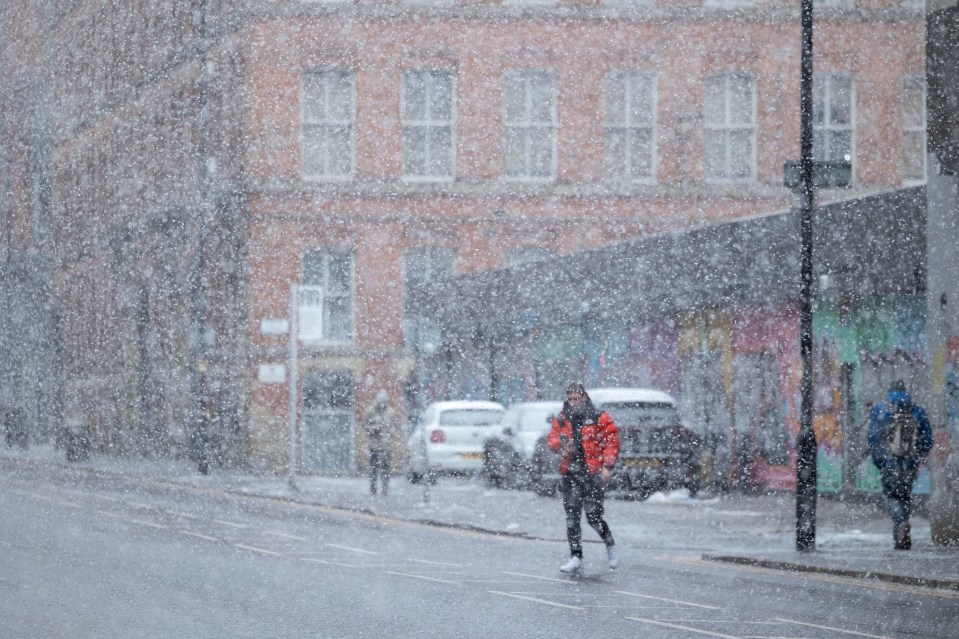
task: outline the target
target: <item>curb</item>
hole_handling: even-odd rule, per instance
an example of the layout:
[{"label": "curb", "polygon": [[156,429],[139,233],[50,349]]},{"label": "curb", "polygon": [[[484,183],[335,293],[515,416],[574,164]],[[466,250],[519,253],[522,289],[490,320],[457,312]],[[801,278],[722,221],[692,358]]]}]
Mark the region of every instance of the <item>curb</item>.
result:
[{"label": "curb", "polygon": [[883,582],[934,589],[950,590],[959,592],[959,581],[923,578],[868,571],[861,571],[826,567],[807,564],[800,564],[774,560],[766,560],[753,557],[703,554],[701,559],[708,561],[744,565],[782,571],[818,573],[850,578]]}]

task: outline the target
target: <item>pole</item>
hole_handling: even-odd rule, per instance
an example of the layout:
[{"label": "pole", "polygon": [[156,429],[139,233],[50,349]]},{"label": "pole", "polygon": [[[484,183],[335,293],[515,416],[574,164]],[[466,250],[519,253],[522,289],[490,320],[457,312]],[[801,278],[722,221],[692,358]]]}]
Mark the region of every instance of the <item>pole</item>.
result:
[{"label": "pole", "polygon": [[298,286],[292,282],[290,291],[289,340],[289,440],[288,463],[288,486],[295,491],[299,490],[295,481],[297,454],[297,427],[298,405],[297,395],[298,375]]},{"label": "pole", "polygon": [[800,429],[797,442],[796,523],[796,550],[802,552],[815,550],[817,490],[817,476],[816,459],[817,449],[816,436],[812,426],[813,409],[812,376],[812,281],[813,277],[812,248],[813,234],[812,219],[815,202],[813,175],[813,0],[802,0],[801,18],[802,28],[801,59],[801,153],[800,157],[801,185],[800,231],[801,239],[801,285],[800,340],[802,367]]}]

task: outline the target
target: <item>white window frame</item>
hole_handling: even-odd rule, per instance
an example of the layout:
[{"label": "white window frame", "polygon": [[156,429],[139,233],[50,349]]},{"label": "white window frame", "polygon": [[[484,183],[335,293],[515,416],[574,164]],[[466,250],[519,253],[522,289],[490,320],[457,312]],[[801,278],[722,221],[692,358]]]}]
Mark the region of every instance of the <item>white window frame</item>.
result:
[{"label": "white window frame", "polygon": [[[503,136],[503,155],[505,179],[510,181],[543,183],[555,180],[557,169],[557,137],[558,125],[556,77],[552,71],[541,69],[518,69],[507,71],[503,77],[503,96],[502,115],[504,127]],[[550,155],[550,164],[549,175],[545,176],[531,175],[530,133],[545,130],[549,133]],[[537,121],[532,118],[532,97],[529,83],[538,78],[546,78],[550,85],[550,121]],[[512,135],[522,135],[524,153],[523,164],[525,168],[522,174],[510,175],[508,171],[509,162],[508,157],[509,141]],[[522,83],[523,116],[515,121],[509,121],[506,104],[508,87],[514,80]]]},{"label": "white window frame", "polygon": [[[429,245],[407,247],[403,257],[403,272],[404,298],[414,285],[424,286],[446,277],[451,277],[455,272],[456,250],[442,246]],[[404,343],[406,348],[420,352],[428,336],[432,338],[438,331],[438,326],[420,309],[414,308],[409,299],[405,299],[403,321]],[[412,269],[424,266],[425,273],[415,281],[411,276]],[[448,270],[440,265],[448,261]],[[438,336],[435,341],[438,345]]]},{"label": "white window frame", "polygon": [[[455,124],[457,108],[456,101],[456,75],[452,70],[437,68],[418,68],[409,70],[404,73],[402,98],[403,128],[403,174],[405,180],[420,182],[449,182],[455,180],[456,164],[456,129]],[[407,158],[407,129],[413,127],[419,127],[431,132],[444,128],[449,130],[450,146],[445,164],[446,173],[438,175],[410,173]],[[413,74],[425,76],[426,95],[423,100],[427,114],[426,119],[413,119],[408,116],[407,109],[408,83]],[[446,118],[435,116],[433,108],[435,95],[438,90],[436,79],[438,75],[448,76],[450,83],[450,94],[449,98],[450,112]],[[427,157],[425,163],[429,168],[433,148],[427,140],[426,147]]]},{"label": "white window frame", "polygon": [[[307,179],[323,181],[348,181],[354,179],[356,164],[356,97],[355,74],[352,70],[338,67],[308,70],[301,79],[301,174]],[[307,167],[305,160],[305,152],[307,141],[311,134],[311,129],[327,130],[342,127],[349,128],[349,169],[347,173],[330,173],[328,169],[331,163],[328,145],[324,153],[324,170],[315,173],[314,167]],[[307,112],[307,80],[310,76],[323,78],[325,110],[328,114],[330,110],[330,82],[335,73],[348,76],[350,87],[349,119],[342,120],[331,117],[312,119]]]},{"label": "white window frame", "polygon": [[[712,110],[704,107],[704,135],[707,139],[712,135],[721,135],[724,154],[721,175],[707,175],[705,146],[707,142],[704,138],[704,179],[711,183],[736,183],[755,182],[757,174],[757,145],[756,141],[757,117],[757,95],[756,78],[751,74],[740,72],[725,72],[708,76],[704,83],[704,99],[706,99],[706,86],[712,81],[722,81],[722,121],[709,121],[708,114]],[[750,91],[749,122],[733,122],[732,111],[731,81],[741,79],[748,81]],[[747,132],[750,146],[749,159],[749,176],[733,176],[733,155],[732,134]]]},{"label": "white window frame", "polygon": [[[301,260],[301,288],[321,295],[323,299],[322,336],[318,339],[301,340],[326,344],[349,344],[354,342],[356,337],[356,274],[355,253],[350,249],[331,246],[316,246],[304,251]],[[330,320],[331,315],[328,304],[333,297],[338,298],[348,298],[349,320],[349,334],[345,337],[330,337],[329,333],[330,329],[334,324]],[[336,287],[330,285],[331,279],[330,262],[333,257],[349,257],[349,293],[331,293]],[[319,281],[307,281],[307,262],[311,255],[322,256],[322,275]]]},{"label": "white window frame", "polygon": [[[856,86],[855,79],[851,74],[834,72],[828,72],[814,75],[813,100],[814,104],[813,129],[813,154],[814,160],[841,161],[845,159],[836,157],[832,153],[825,155],[823,150],[817,146],[816,141],[821,133],[827,136],[837,131],[849,131],[849,159],[852,169],[852,179],[855,180],[857,164],[856,157]],[[833,121],[833,95],[835,91],[833,84],[838,79],[848,80],[849,86],[850,115],[848,124],[838,124]],[[818,82],[822,82],[823,92],[823,124],[816,124],[816,116],[818,110],[816,105]]]},{"label": "white window frame", "polygon": [[[927,111],[927,88],[925,77],[919,73],[904,76],[903,83],[903,177],[906,183],[920,183],[925,182],[928,170],[927,163],[928,148],[927,133],[928,116]],[[908,136],[917,136],[921,141],[921,146],[924,151],[920,153],[921,159],[921,176],[908,175],[906,171],[908,167],[905,164],[907,143]],[[919,91],[921,122],[917,123],[910,123],[906,119],[907,110],[905,101],[913,88],[918,88]],[[910,88],[909,84],[915,84],[919,86]]]},{"label": "white window frame", "polygon": [[[658,162],[658,147],[657,143],[658,129],[658,79],[656,73],[639,70],[615,70],[606,75],[603,90],[604,133],[604,173],[607,181],[619,182],[619,178],[610,175],[608,159],[611,135],[616,131],[620,131],[624,141],[624,154],[622,158],[624,182],[629,183],[654,184],[657,180]],[[639,130],[648,130],[650,142],[649,153],[649,175],[630,178],[636,154],[629,141],[633,138],[630,133]],[[651,110],[649,123],[637,123],[632,120],[632,106],[635,96],[636,78],[641,78],[649,83],[649,102]],[[621,119],[621,123],[614,124],[609,121],[610,107],[608,102],[610,86],[614,82],[620,83],[624,99],[622,106],[623,112],[618,114]]]}]

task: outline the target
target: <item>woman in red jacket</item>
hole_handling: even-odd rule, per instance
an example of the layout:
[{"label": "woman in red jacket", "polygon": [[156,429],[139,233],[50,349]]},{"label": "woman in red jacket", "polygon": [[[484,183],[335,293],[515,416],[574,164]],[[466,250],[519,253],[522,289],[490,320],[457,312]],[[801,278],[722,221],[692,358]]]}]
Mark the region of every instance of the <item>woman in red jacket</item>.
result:
[{"label": "woman in red jacket", "polygon": [[604,492],[617,458],[619,449],[619,437],[617,428],[608,413],[597,410],[580,382],[573,382],[567,388],[563,410],[553,421],[547,440],[548,447],[554,452],[561,452],[563,456],[561,463],[563,502],[566,518],[567,535],[571,554],[570,560],[559,569],[563,572],[577,574],[582,571],[581,518],[585,508],[586,521],[599,534],[606,546],[610,570],[619,567],[619,556],[612,534],[604,518]]}]

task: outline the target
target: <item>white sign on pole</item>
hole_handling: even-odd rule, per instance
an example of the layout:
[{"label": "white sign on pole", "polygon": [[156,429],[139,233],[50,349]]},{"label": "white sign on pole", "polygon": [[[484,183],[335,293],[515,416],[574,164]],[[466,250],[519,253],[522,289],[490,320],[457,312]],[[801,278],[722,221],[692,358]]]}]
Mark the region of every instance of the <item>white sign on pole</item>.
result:
[{"label": "white sign on pole", "polygon": [[299,286],[298,320],[298,333],[300,341],[318,341],[323,339],[323,290],[321,286]]},{"label": "white sign on pole", "polygon": [[285,383],[286,379],[286,366],[282,364],[268,363],[259,363],[258,379],[260,383],[271,384]]},{"label": "white sign on pole", "polygon": [[281,335],[289,333],[289,321],[286,319],[271,318],[261,319],[261,334],[268,335]]}]

